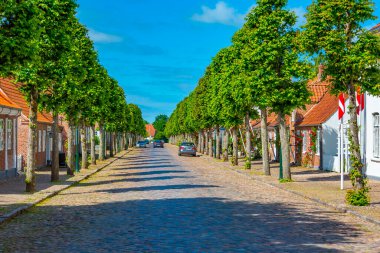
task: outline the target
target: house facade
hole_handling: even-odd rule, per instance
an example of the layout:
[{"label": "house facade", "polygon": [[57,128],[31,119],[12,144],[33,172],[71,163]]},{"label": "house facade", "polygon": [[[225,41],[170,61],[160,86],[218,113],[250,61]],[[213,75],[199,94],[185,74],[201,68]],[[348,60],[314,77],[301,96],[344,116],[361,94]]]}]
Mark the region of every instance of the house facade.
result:
[{"label": "house facade", "polygon": [[17,120],[21,113],[21,108],[10,100],[4,93],[0,91],[0,180],[8,178],[17,176],[17,141],[18,143],[17,135],[18,131]]},{"label": "house facade", "polygon": [[[0,79],[0,90],[4,95],[21,109],[21,113],[17,120],[14,124],[16,124],[18,129],[17,136],[17,165],[18,169],[23,169],[26,165],[28,145],[29,127],[29,107],[26,100],[19,90],[20,85],[13,82],[9,79]],[[52,133],[53,119],[50,113],[43,112],[37,112],[37,134],[36,161],[36,165],[38,168],[47,166],[51,164],[52,154]],[[60,151],[64,151],[64,132],[63,134],[62,119],[60,123],[59,144]]]}]

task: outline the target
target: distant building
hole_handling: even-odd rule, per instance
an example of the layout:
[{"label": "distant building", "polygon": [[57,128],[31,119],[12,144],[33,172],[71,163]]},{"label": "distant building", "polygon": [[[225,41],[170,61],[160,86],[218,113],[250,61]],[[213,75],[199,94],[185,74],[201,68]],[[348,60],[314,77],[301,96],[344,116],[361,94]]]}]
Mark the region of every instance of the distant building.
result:
[{"label": "distant building", "polygon": [[148,135],[147,139],[152,140],[154,139],[156,132],[156,131],[153,125],[151,124],[146,124],[146,131]]}]

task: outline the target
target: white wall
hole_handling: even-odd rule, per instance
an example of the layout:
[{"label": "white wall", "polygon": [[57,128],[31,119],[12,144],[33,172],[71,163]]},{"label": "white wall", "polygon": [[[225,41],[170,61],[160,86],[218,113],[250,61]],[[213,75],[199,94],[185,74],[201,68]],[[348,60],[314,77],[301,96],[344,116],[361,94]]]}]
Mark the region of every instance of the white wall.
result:
[{"label": "white wall", "polygon": [[365,130],[366,136],[366,174],[370,177],[380,179],[380,159],[375,159],[373,156],[373,138],[374,140],[373,133],[373,113],[380,113],[380,98],[368,95],[366,97],[366,105],[365,112],[367,125],[366,123],[366,132]]},{"label": "white wall", "polygon": [[[338,118],[338,109],[322,126],[322,140],[323,160],[322,169],[330,171],[340,172],[339,164],[338,151],[338,136],[340,120]],[[348,107],[350,101],[346,100],[346,112],[343,118],[343,123],[347,123],[349,118],[348,113]]]}]

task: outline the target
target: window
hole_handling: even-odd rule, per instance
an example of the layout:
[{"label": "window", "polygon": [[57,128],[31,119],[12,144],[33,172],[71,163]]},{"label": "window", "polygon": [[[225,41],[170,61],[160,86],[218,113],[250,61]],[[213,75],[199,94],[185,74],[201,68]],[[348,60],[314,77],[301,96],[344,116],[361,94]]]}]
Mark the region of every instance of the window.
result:
[{"label": "window", "polygon": [[374,115],[373,113],[373,139],[373,154],[374,158],[380,158],[380,117],[379,113],[375,113]]},{"label": "window", "polygon": [[303,136],[302,147],[302,151],[305,153],[307,150],[307,139],[308,133],[307,131],[303,131]]},{"label": "window", "polygon": [[42,136],[41,131],[40,129],[38,132],[38,152],[41,152],[41,140]]},{"label": "window", "polygon": [[60,132],[58,135],[58,140],[59,152],[62,152],[62,135]]},{"label": "window", "polygon": [[316,145],[315,143],[316,147],[316,154],[319,155],[320,153],[320,130],[317,130],[316,135],[317,135],[316,138]]},{"label": "window", "polygon": [[4,120],[2,119],[0,119],[0,150],[4,150]]},{"label": "window", "polygon": [[42,141],[42,152],[45,152],[46,150],[46,130],[43,130]]},{"label": "window", "polygon": [[6,122],[7,120],[7,149],[10,150],[12,149],[12,130],[13,124],[12,120],[8,120],[7,118]]}]

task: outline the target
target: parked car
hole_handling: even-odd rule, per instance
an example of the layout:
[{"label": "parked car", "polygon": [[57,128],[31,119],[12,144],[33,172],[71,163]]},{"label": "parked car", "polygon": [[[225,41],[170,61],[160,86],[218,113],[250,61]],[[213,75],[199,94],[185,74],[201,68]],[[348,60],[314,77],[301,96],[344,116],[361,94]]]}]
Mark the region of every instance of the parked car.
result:
[{"label": "parked car", "polygon": [[191,142],[182,142],[179,147],[178,155],[180,156],[183,155],[189,155],[196,156],[197,149],[196,148],[195,144]]},{"label": "parked car", "polygon": [[153,148],[159,147],[164,148],[164,143],[160,140],[155,140],[153,143]]},{"label": "parked car", "polygon": [[146,142],[144,141],[139,141],[136,143],[136,147],[139,148],[146,148],[147,146],[146,147]]}]

